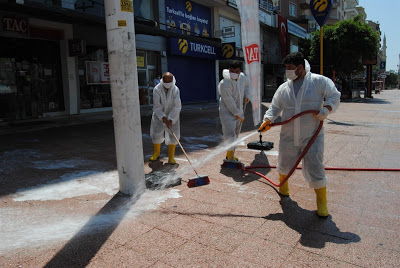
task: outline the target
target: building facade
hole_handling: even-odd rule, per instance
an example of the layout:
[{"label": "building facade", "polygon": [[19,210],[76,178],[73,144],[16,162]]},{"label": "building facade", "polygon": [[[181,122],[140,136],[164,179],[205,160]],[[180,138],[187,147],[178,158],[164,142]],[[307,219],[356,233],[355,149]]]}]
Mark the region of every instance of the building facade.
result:
[{"label": "building facade", "polygon": [[[14,120],[47,116],[76,114],[108,110],[112,109],[108,64],[107,42],[103,1],[78,0],[73,3],[68,1],[28,0],[0,0],[0,40],[3,48],[0,52],[0,120]],[[245,63],[241,40],[241,21],[235,0],[133,0],[135,22],[137,69],[140,104],[144,106],[152,105],[152,91],[155,85],[155,78],[168,70],[175,75],[183,103],[216,101],[219,99],[217,87],[222,77],[222,70],[228,66],[229,60],[234,59],[241,61],[244,69]],[[298,51],[302,40],[310,38],[310,33],[318,29],[309,9],[310,0],[259,0],[260,35],[262,72],[261,83],[261,98],[271,98],[280,84],[284,82],[284,68],[282,60],[286,53]],[[334,1],[335,16],[341,20],[345,17],[345,0]]]}]

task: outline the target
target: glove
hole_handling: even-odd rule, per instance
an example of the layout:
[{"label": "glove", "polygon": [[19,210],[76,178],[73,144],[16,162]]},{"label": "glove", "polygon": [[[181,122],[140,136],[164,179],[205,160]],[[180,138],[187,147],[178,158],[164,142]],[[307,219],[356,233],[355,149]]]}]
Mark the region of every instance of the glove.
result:
[{"label": "glove", "polygon": [[168,120],[166,124],[167,128],[171,129],[172,127],[172,120]]},{"label": "glove", "polygon": [[235,116],[241,121],[242,124],[244,120],[244,116],[243,118],[239,115]]},{"label": "glove", "polygon": [[264,132],[268,131],[271,127],[271,125],[270,127],[271,121],[267,119],[265,120],[267,121],[264,121],[258,130],[260,132]]},{"label": "glove", "polygon": [[322,121],[327,118],[327,117],[329,113],[329,111],[327,107],[323,107],[319,112],[317,115],[313,115],[316,117],[321,121]]}]

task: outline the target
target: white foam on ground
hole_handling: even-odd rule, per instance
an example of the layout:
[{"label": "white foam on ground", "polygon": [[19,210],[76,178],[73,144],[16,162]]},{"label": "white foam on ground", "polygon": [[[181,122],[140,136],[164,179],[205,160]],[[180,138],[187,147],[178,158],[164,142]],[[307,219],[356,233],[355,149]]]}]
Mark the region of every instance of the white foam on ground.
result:
[{"label": "white foam on ground", "polygon": [[[65,215],[59,215],[59,211],[51,211],[51,209],[38,206],[31,206],[27,208],[12,207],[0,208],[0,218],[5,220],[0,221],[0,253],[15,249],[36,246],[47,246],[70,239],[77,233],[91,232],[97,229],[131,219],[142,213],[152,209],[156,209],[160,204],[170,198],[180,198],[179,190],[173,189],[159,191],[147,191],[138,199],[133,198],[124,204],[117,207],[114,211],[100,215]],[[117,171],[108,172],[86,171],[67,174],[58,179],[45,184],[27,189],[21,189],[14,196],[14,201],[43,200],[58,200],[86,195],[101,193],[115,194],[119,187]],[[214,151],[199,161],[194,162],[195,167],[212,160],[218,154],[256,134],[256,132],[244,137],[231,144],[225,144],[217,146]],[[168,178],[180,176],[193,171],[192,167],[186,166],[175,175]],[[90,204],[99,206],[99,200],[95,200]],[[104,200],[104,206],[110,200]],[[36,157],[34,151],[32,157]]]},{"label": "white foam on ground", "polygon": [[94,163],[94,161],[92,161],[81,159],[74,159],[70,160],[50,160],[36,161],[32,161],[33,167],[37,169],[44,169],[49,170],[65,168],[73,168],[81,166],[89,165]]},{"label": "white foam on ground", "polygon": [[16,150],[6,151],[0,154],[0,168],[3,172],[7,173],[14,172],[12,171],[22,163],[29,163],[32,161],[37,160],[41,158],[41,153],[40,155],[39,151],[26,149],[14,149]]},{"label": "white foam on ground", "polygon": [[111,195],[117,193],[119,188],[118,173],[117,171],[104,172],[94,171],[82,171],[84,172],[71,173],[63,175],[60,179],[53,180],[48,183],[25,189],[21,189],[17,191],[13,200],[17,201],[38,200],[42,201],[49,200],[60,200],[73,197],[93,194],[104,193]]},{"label": "white foam on ground", "polygon": [[[83,234],[92,232],[99,229],[132,219],[149,210],[156,209],[160,204],[168,199],[181,197],[178,189],[170,189],[162,191],[147,191],[138,199],[133,198],[128,200],[124,204],[119,206],[112,212],[99,215],[61,215],[56,211],[52,211],[48,208],[43,208],[38,206],[26,208],[0,208],[0,217],[7,220],[0,221],[0,235],[1,239],[0,248],[0,253],[5,253],[14,249],[44,246],[50,247],[53,244],[71,239],[77,233]],[[38,189],[36,198],[32,195],[34,200],[40,200],[43,194]],[[68,189],[74,193],[75,187]],[[104,205],[110,200],[103,200]],[[64,185],[60,187],[68,188]]]},{"label": "white foam on ground", "polygon": [[209,136],[195,137],[181,137],[185,140],[189,142],[207,141],[210,142],[217,142],[219,143],[222,139],[222,135],[207,135]]}]

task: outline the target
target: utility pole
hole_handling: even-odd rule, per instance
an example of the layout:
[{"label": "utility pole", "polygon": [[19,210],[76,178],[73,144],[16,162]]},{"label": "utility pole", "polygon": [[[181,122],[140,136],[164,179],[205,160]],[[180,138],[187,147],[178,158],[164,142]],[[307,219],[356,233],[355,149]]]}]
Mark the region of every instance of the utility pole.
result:
[{"label": "utility pole", "polygon": [[120,192],[127,195],[142,194],[145,189],[144,164],[140,110],[138,87],[135,35],[134,23],[133,4],[132,0],[105,0],[105,8],[107,39],[110,73],[115,139],[118,172],[119,178]]}]

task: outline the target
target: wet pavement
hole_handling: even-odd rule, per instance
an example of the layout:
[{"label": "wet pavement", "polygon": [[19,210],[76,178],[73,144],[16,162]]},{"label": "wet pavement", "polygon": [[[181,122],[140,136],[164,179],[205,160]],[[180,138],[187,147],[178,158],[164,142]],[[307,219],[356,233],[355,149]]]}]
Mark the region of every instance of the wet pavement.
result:
[{"label": "wet pavement", "polygon": [[[177,165],[167,164],[167,147],[162,144],[160,161],[149,162],[152,146],[149,130],[151,111],[145,108],[141,111],[146,178],[169,181],[180,177],[182,184],[164,189],[149,189],[141,196],[126,197],[118,194],[118,176],[116,168],[114,132],[111,112],[36,119],[14,124],[0,123],[0,267],[400,267],[400,172],[381,172],[327,171],[329,183],[327,190],[330,216],[326,219],[316,217],[315,192],[307,186],[300,170],[289,179],[290,198],[281,198],[274,187],[265,180],[253,174],[234,169],[221,168],[226,149],[222,142],[217,103],[184,105],[181,115],[181,143],[198,173],[209,176],[211,184],[189,189],[186,184],[195,174],[180,148],[176,149]],[[331,167],[388,168],[400,169],[400,90],[384,90],[373,98],[342,102],[339,110],[325,121],[325,165]],[[263,152],[247,148],[246,144],[259,140],[249,108],[235,155],[246,165],[276,165],[278,156],[279,127],[274,127],[264,135],[263,140],[275,143],[273,149]],[[259,169],[260,173],[277,182],[278,176],[276,169]],[[264,112],[270,103],[264,102]]]}]

